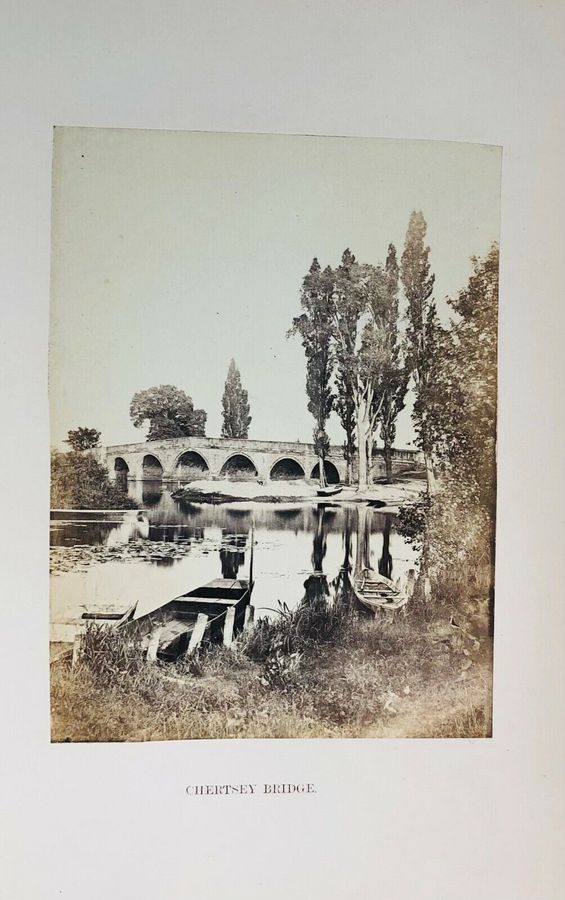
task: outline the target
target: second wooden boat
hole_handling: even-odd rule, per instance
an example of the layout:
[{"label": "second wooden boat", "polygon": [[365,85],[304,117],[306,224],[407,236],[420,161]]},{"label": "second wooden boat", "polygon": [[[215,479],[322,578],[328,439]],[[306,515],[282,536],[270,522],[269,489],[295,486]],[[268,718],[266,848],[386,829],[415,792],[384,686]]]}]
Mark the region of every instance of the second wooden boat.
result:
[{"label": "second wooden boat", "polygon": [[334,496],[342,491],[342,486],[330,486],[332,487],[320,488],[317,489],[317,496],[322,497],[330,497]]},{"label": "second wooden boat", "polygon": [[370,610],[375,612],[380,609],[393,611],[402,607],[406,604],[412,593],[414,582],[414,571],[410,570],[405,584],[401,586],[401,581],[394,582],[370,568],[364,568],[353,578],[353,590],[359,602]]}]

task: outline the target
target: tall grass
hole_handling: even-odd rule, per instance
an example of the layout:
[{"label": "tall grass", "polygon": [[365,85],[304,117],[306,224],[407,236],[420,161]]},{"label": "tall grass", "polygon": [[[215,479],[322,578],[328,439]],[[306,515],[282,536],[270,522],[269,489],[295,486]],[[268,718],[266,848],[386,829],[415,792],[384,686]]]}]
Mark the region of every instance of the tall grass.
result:
[{"label": "tall grass", "polygon": [[[296,610],[279,603],[277,617],[259,620],[252,630],[243,634],[229,649],[214,644],[174,663],[146,664],[141,628],[135,624],[116,630],[94,622],[87,625],[77,668],[57,662],[52,667],[53,740],[137,740],[253,737],[486,736],[490,727],[490,665],[482,638],[480,651],[465,654],[469,641],[437,639],[435,624],[422,620],[420,603],[392,614],[382,613],[378,619],[363,616],[344,593],[328,596],[321,580],[308,591]],[[471,659],[474,667],[465,669]]]}]

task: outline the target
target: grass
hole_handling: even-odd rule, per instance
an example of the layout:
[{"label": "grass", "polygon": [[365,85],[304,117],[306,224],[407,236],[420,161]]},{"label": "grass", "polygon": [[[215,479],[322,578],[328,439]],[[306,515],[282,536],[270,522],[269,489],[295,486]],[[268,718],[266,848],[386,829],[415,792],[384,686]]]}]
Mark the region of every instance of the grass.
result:
[{"label": "grass", "polygon": [[405,737],[477,737],[490,735],[490,644],[486,626],[458,612],[459,624],[452,625],[451,597],[444,597],[432,617],[426,604],[415,603],[406,611],[380,614],[377,620],[356,612],[347,598],[331,600],[318,588],[294,612],[283,606],[276,621],[261,621],[229,649],[215,646],[172,664],[144,664],[136,633],[115,632],[94,624],[87,630],[81,662],[73,671],[63,660],[52,665],[52,740],[57,741],[135,741],[214,738]]}]

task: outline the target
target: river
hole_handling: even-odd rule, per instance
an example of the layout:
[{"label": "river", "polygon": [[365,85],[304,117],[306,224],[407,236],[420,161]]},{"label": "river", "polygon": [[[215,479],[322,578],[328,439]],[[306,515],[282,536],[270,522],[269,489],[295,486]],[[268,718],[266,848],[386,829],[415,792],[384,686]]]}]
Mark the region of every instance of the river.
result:
[{"label": "river", "polygon": [[[71,641],[83,611],[109,609],[124,611],[136,602],[147,611],[216,577],[249,577],[251,527],[255,536],[253,560],[254,588],[252,602],[257,616],[272,616],[280,603],[292,608],[304,597],[304,581],[313,571],[324,572],[331,587],[344,567],[350,569],[361,559],[392,579],[405,575],[415,562],[415,553],[396,531],[395,516],[361,504],[340,505],[254,504],[191,505],[171,499],[172,484],[130,483],[128,490],[142,505],[143,513],[66,513],[51,521],[52,570],[51,579],[51,641]],[[71,566],[52,565],[67,556],[73,560]]]}]

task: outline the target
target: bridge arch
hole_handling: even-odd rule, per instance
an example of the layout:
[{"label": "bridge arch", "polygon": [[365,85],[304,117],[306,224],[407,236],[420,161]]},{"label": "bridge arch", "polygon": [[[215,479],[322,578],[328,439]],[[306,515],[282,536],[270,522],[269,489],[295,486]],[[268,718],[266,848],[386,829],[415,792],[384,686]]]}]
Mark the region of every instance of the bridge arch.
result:
[{"label": "bridge arch", "polygon": [[114,461],[114,474],[116,485],[126,492],[127,490],[127,483],[130,470],[126,461],[123,457],[117,456]]},{"label": "bridge arch", "polygon": [[172,469],[173,477],[189,481],[208,477],[211,471],[209,463],[205,456],[200,451],[192,450],[188,450],[182,452],[177,458],[173,465]]},{"label": "bridge arch", "polygon": [[292,480],[303,479],[306,477],[305,470],[302,464],[293,457],[288,455],[281,457],[275,461],[270,470],[270,480]]},{"label": "bridge arch", "polygon": [[163,466],[157,457],[152,454],[145,454],[142,463],[142,478],[144,479],[153,480],[162,479],[164,470]]},{"label": "bridge arch", "polygon": [[[326,458],[324,461],[324,470],[327,484],[338,484],[340,481],[340,474],[335,464]],[[319,463],[317,463],[312,470],[310,477],[312,479],[319,479],[320,473]]]},{"label": "bridge arch", "polygon": [[241,453],[233,453],[225,460],[220,470],[220,476],[224,476],[229,480],[239,481],[244,480],[252,480],[258,477],[258,470],[253,461],[247,454]]}]

